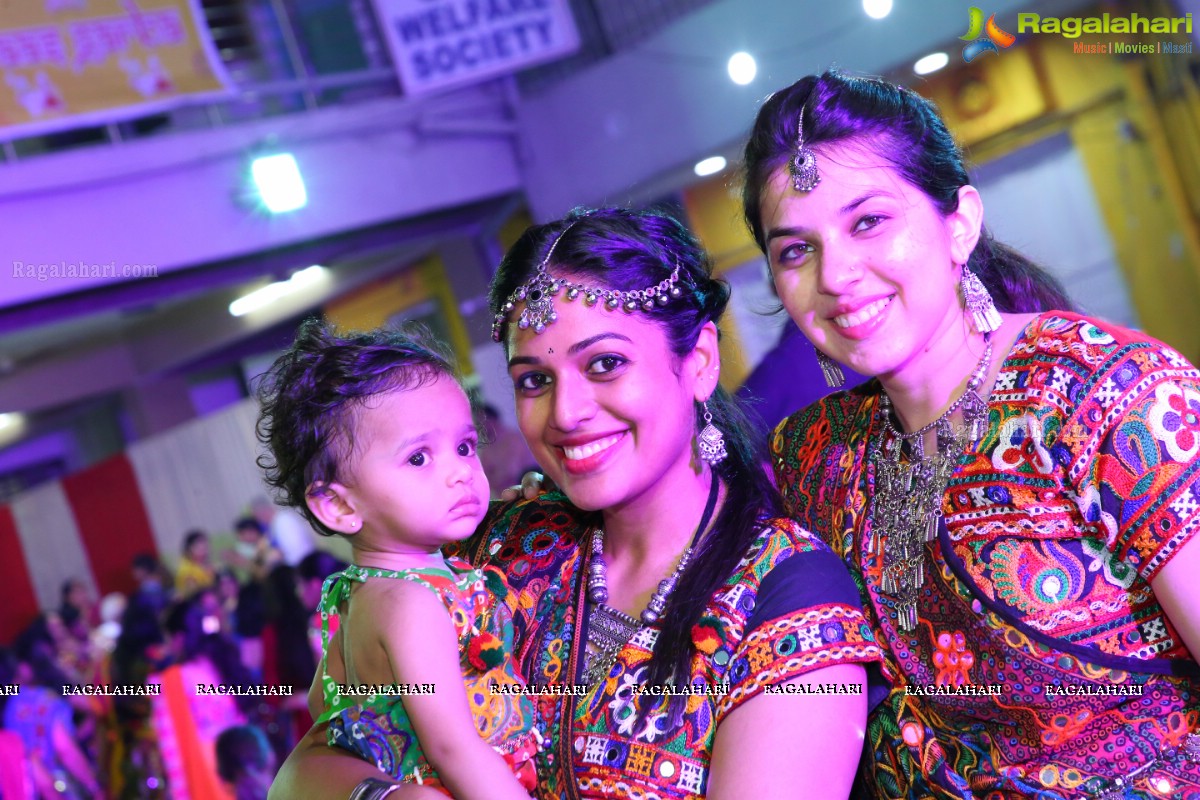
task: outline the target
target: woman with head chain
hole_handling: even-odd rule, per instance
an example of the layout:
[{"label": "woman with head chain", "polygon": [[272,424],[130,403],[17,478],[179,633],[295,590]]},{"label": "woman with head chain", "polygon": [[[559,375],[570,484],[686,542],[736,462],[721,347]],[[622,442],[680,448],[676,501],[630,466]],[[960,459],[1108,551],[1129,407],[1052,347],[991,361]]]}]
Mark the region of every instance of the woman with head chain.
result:
[{"label": "woman with head chain", "polygon": [[[846,797],[858,761],[868,701],[864,666],[878,659],[854,582],[828,547],[779,514],[779,499],[763,472],[748,429],[732,398],[719,387],[718,323],[728,301],[728,287],[711,276],[711,265],[690,232],[666,215],[604,208],[530,228],[506,255],[492,284],[493,336],[505,348],[521,430],[536,458],[561,491],[498,508],[459,553],[503,568],[511,588],[516,661],[529,685],[547,689],[538,699],[538,727],[545,744],[538,760],[538,798],[656,797],[689,798]],[[274,794],[280,798],[344,796],[364,774],[359,764],[303,744],[286,766]],[[354,797],[376,797],[392,788],[367,779]],[[416,797],[421,788],[405,785],[389,797]]]},{"label": "woman with head chain", "polygon": [[892,693],[871,710],[861,780],[871,798],[1200,797],[1200,688],[1195,654],[1200,652],[1200,543],[1192,542],[1200,520],[1200,385],[1197,371],[1180,353],[1146,336],[1074,313],[1057,285],[1020,255],[992,240],[982,227],[983,205],[964,168],[961,153],[929,101],[887,82],[828,73],[804,78],[766,100],[746,148],[745,216],[769,263],[781,300],[832,378],[841,363],[875,379],[852,391],[835,393],[785,420],[772,437],[773,462],[788,512],[819,536],[851,567],[884,658]]}]

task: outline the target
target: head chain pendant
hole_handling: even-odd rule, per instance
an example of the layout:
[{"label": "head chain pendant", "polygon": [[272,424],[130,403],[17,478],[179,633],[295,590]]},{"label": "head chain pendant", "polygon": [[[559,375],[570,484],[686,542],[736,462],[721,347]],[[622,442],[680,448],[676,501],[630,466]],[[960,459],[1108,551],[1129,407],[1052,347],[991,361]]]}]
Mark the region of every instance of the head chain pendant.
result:
[{"label": "head chain pendant", "polygon": [[788,164],[792,184],[795,191],[807,193],[813,190],[820,182],[821,178],[818,171],[816,155],[813,150],[805,145],[803,129],[803,120],[806,104],[801,107],[798,119],[797,132],[797,139],[794,153]]},{"label": "head chain pendant", "polygon": [[623,291],[588,285],[549,275],[547,267],[559,242],[575,224],[577,219],[559,234],[529,280],[517,287],[501,307],[493,322],[492,337],[495,342],[501,342],[504,323],[519,301],[526,303],[517,321],[519,329],[532,329],[537,335],[558,318],[552,299],[565,289],[565,296],[568,301],[575,301],[582,293],[586,306],[593,307],[603,299],[603,306],[609,310],[622,309],[629,314],[639,310],[649,312],[682,296],[682,290],[678,287],[681,269],[678,263],[666,279],[642,289]]}]

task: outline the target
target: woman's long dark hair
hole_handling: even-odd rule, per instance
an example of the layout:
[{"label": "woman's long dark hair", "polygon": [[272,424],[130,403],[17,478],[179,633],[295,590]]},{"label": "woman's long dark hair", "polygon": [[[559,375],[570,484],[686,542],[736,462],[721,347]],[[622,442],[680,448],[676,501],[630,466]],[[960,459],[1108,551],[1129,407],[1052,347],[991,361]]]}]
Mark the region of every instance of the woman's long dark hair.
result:
[{"label": "woman's long dark hair", "polygon": [[[731,295],[727,283],[712,277],[712,265],[696,238],[679,222],[665,213],[606,208],[590,211],[576,210],[563,219],[528,229],[505,255],[490,287],[490,306],[496,314],[518,286],[528,280],[556,241],[551,268],[556,274],[570,275],[587,283],[622,291],[640,289],[665,279],[679,266],[682,296],[650,312],[636,312],[662,326],[674,356],[681,359],[692,351],[706,322],[719,323]],[[713,469],[727,489],[724,502],[710,533],[684,572],[669,599],[657,644],[648,666],[647,685],[662,685],[687,674],[695,652],[691,631],[761,531],[763,518],[780,514],[781,503],[762,466],[767,457],[737,401],[719,386],[707,402],[714,422],[723,432],[729,457]],[[701,407],[695,404],[696,433],[703,427]],[[673,704],[673,714],[681,713],[683,703]]]},{"label": "woman's long dark hair", "polygon": [[[944,216],[958,209],[958,189],[970,183],[962,153],[933,104],[911,90],[877,79],[846,76],[834,70],[818,75],[810,75],[771,95],[760,110],[744,152],[743,214],[759,248],[767,252],[760,202],[773,173],[785,167],[794,153],[801,112],[806,146],[816,147],[841,142],[860,143],[895,167],[902,177],[925,194]],[[966,264],[987,287],[999,311],[1016,313],[1075,309],[1059,281],[1018,251],[994,240],[985,227]]]},{"label": "woman's long dark hair", "polygon": [[305,691],[311,683],[317,665],[308,637],[309,616],[312,612],[304,607],[297,594],[297,569],[282,563],[273,568],[266,578],[266,595],[265,599],[267,618],[274,623],[276,658],[279,683]]}]

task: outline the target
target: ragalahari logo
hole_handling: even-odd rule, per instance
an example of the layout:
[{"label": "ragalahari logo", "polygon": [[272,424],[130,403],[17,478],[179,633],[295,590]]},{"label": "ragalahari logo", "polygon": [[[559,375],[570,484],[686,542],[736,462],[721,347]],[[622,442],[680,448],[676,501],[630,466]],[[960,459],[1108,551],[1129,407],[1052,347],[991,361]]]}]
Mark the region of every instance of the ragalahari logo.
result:
[{"label": "ragalahari logo", "polygon": [[994,14],[988,17],[985,25],[983,11],[977,7],[969,7],[969,27],[967,33],[959,38],[970,43],[963,48],[963,60],[968,63],[983,53],[988,52],[999,52],[999,48],[1008,48],[1017,41],[1015,36],[1001,29],[996,23]]}]

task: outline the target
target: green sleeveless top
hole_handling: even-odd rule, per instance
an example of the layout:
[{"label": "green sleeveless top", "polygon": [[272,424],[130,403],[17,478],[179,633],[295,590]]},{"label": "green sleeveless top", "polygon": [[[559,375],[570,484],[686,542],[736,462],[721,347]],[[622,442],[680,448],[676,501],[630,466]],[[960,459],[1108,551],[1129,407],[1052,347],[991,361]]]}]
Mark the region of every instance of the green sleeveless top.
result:
[{"label": "green sleeveless top", "polygon": [[439,784],[434,770],[426,761],[404,705],[404,696],[437,692],[439,687],[427,684],[339,685],[328,673],[329,619],[347,604],[353,584],[375,579],[395,579],[416,582],[435,594],[445,607],[457,634],[463,682],[477,733],[507,759],[520,779],[523,771],[532,779],[532,756],[537,748],[533,706],[526,695],[511,690],[522,685],[513,668],[513,633],[511,615],[503,601],[508,592],[502,574],[494,569],[476,570],[463,560],[447,559],[447,569],[427,568],[400,571],[352,566],[328,578],[323,585],[320,611],[322,635],[321,679],[325,709],[317,721],[329,723],[328,743],[355,753],[397,779]]}]

